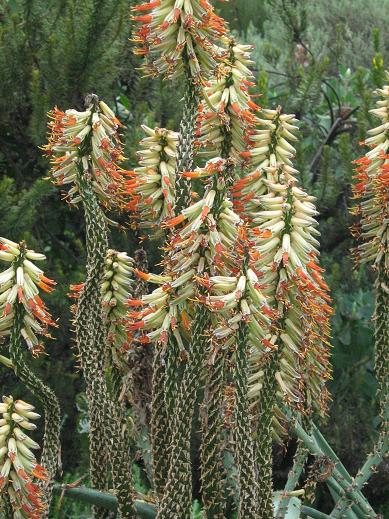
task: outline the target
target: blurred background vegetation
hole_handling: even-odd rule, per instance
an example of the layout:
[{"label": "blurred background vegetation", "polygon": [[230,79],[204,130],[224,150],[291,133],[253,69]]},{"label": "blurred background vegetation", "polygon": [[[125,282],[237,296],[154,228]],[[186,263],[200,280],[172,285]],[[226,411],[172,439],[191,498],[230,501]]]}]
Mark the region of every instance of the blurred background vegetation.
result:
[{"label": "blurred background vegetation", "polygon": [[[83,224],[81,214],[68,208],[55,188],[45,180],[48,168],[39,148],[45,142],[46,112],[53,106],[82,108],[84,94],[93,91],[113,107],[123,121],[128,167],[135,166],[137,143],[141,137],[140,123],[177,129],[180,114],[181,86],[142,78],[131,51],[130,0],[0,0],[0,234],[14,240],[27,239],[31,247],[45,252],[48,257],[47,273],[58,281],[58,288],[49,303],[60,324],[47,348],[49,356],[38,362],[38,368],[60,397],[63,411],[63,454],[65,481],[73,481],[86,473],[87,439],[83,386],[72,347],[70,304],[67,294],[69,284],[82,281],[84,273]],[[383,84],[385,66],[389,61],[389,44],[385,31],[389,22],[389,0],[231,0],[219,8],[238,38],[255,46],[255,72],[258,82],[259,103],[264,106],[282,105],[285,111],[295,113],[301,121],[301,140],[298,148],[297,161],[304,187],[317,197],[319,206],[323,261],[333,293],[335,311],[332,336],[334,375],[330,385],[333,399],[328,420],[322,425],[328,439],[352,474],[357,470],[372,445],[377,419],[374,394],[375,384],[372,368],[372,332],[371,319],[373,311],[372,274],[366,269],[354,270],[349,252],[352,242],[349,231],[352,161],[361,154],[359,143],[374,122],[368,111],[375,103],[372,91]],[[386,463],[366,490],[375,509],[389,519],[389,467]],[[132,254],[139,243],[130,228],[127,232],[113,232],[113,245]],[[88,517],[87,508],[58,501],[52,517]],[[290,460],[284,451],[275,448],[275,473],[278,487],[283,484]],[[19,396],[23,391],[5,370],[0,371],[1,391]],[[157,246],[146,241],[151,266],[159,261]],[[140,449],[145,439],[142,431],[134,430],[134,449]],[[140,491],[148,488],[141,466],[136,477]],[[319,509],[327,511],[328,496],[319,494]]]}]

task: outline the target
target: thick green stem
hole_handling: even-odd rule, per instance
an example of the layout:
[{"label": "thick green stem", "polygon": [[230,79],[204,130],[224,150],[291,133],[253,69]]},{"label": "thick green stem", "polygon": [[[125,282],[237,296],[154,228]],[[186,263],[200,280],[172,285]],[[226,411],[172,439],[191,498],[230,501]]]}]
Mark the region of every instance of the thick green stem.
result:
[{"label": "thick green stem", "polygon": [[190,180],[183,177],[180,173],[191,170],[193,164],[194,152],[195,131],[198,112],[199,98],[199,89],[190,75],[189,69],[186,72],[186,88],[185,92],[183,113],[180,124],[177,151],[176,174],[176,214],[184,207],[188,207],[191,200],[191,185]]},{"label": "thick green stem", "polygon": [[201,384],[205,356],[207,350],[208,338],[206,334],[209,324],[209,311],[202,306],[198,305],[196,310],[192,335],[192,342],[184,372],[181,387],[178,395],[175,416],[170,417],[173,421],[173,434],[171,444],[171,451],[169,472],[164,494],[158,514],[158,519],[190,519],[192,506],[192,470],[190,453],[192,425],[198,393]]},{"label": "thick green stem", "polygon": [[[299,440],[295,454],[293,460],[293,465],[288,475],[288,479],[284,488],[285,493],[290,492],[295,490],[297,486],[305,466],[308,456],[309,452],[305,446],[302,441]],[[287,512],[288,505],[289,501],[289,497],[283,496],[281,498],[277,514],[275,519],[284,519]]]},{"label": "thick green stem", "polygon": [[127,518],[133,518],[137,517],[136,511],[134,507],[132,469],[130,450],[130,437],[128,429],[125,409],[117,403],[111,402],[111,408],[112,412],[111,419],[111,435],[110,448],[112,452],[111,457],[112,480],[118,502],[118,510],[122,519]]},{"label": "thick green stem", "polygon": [[[157,495],[162,496],[167,479],[169,447],[173,447],[173,434],[171,417],[174,413],[177,405],[177,399],[182,379],[182,363],[180,359],[180,352],[175,339],[171,336],[169,340],[166,357],[160,352],[155,351],[153,365],[153,388],[151,426],[151,439],[153,454],[153,473],[155,488]],[[181,172],[190,170],[193,164],[195,131],[199,100],[198,88],[194,83],[190,75],[188,66],[186,68],[186,85],[183,112],[180,124],[177,151],[177,158],[175,171],[176,177],[176,190],[175,213],[178,214],[181,209],[188,206],[191,200],[191,185],[189,180],[182,176]]]},{"label": "thick green stem", "polygon": [[[80,296],[75,323],[77,342],[82,370],[84,374],[89,405],[90,435],[90,464],[91,482],[95,489],[104,490],[108,488],[110,467],[112,469],[113,485],[118,492],[119,508],[123,517],[134,517],[135,513],[132,506],[132,478],[129,464],[128,441],[124,432],[125,424],[118,404],[114,403],[109,392],[105,376],[104,365],[106,345],[106,327],[103,314],[101,288],[104,271],[104,264],[108,246],[107,229],[105,218],[93,189],[87,172],[80,171],[78,181],[84,209],[86,225],[87,269],[85,284]],[[94,510],[95,517],[102,518],[106,516],[106,510]]]},{"label": "thick green stem", "polygon": [[60,452],[60,427],[61,419],[59,402],[54,392],[37,377],[26,362],[21,341],[21,330],[23,325],[24,309],[22,305],[18,304],[15,309],[15,317],[10,342],[10,358],[14,367],[15,374],[40,402],[44,410],[45,426],[41,459],[41,463],[46,469],[49,475],[48,480],[41,485],[44,491],[48,506],[44,517],[48,516],[52,493],[52,489],[54,478],[61,467]]},{"label": "thick green stem", "polygon": [[165,375],[165,371],[164,354],[161,348],[154,346],[154,352],[152,390],[152,406],[150,426],[153,467],[153,473],[154,489],[158,497],[162,497],[167,477],[168,470],[169,442],[169,416],[165,402],[165,393],[164,389]]},{"label": "thick green stem", "polygon": [[384,428],[389,432],[388,422],[389,400],[389,276],[385,275],[382,267],[376,283],[376,295],[375,324],[375,370],[377,382],[377,396],[382,422],[382,428]]},{"label": "thick green stem", "polygon": [[103,326],[103,318],[101,300],[101,282],[103,277],[105,256],[108,248],[108,242],[106,224],[103,214],[89,180],[81,173],[79,177],[79,186],[84,208],[86,227],[86,244],[87,252],[86,279],[78,303],[76,319],[76,339],[81,366],[84,375],[89,406],[89,415],[90,431],[89,435],[90,449],[90,475],[93,488],[100,490],[107,490],[108,480],[108,459],[109,435],[107,430],[106,413],[109,406],[108,389],[105,383],[104,374],[105,342],[105,326]]},{"label": "thick green stem", "polygon": [[[65,485],[55,484],[53,490],[56,495],[62,496],[79,501],[95,505],[110,511],[118,511],[118,500],[113,494],[105,493],[84,487],[70,487]],[[154,519],[156,515],[155,507],[145,502],[137,500],[135,503],[136,510],[140,519]]]},{"label": "thick green stem", "polygon": [[350,504],[352,511],[356,513],[357,517],[363,517],[364,519],[377,517],[375,513],[361,491],[353,487],[353,480],[343,465],[339,460],[324,438],[313,424],[313,435],[308,434],[296,420],[292,425],[294,431],[297,436],[314,456],[321,457],[327,457],[335,463],[330,476],[326,479],[326,483],[330,489],[336,493],[338,497],[337,501],[345,500]]},{"label": "thick green stem", "polygon": [[226,365],[225,352],[221,349],[216,353],[214,361],[208,366],[202,418],[202,427],[203,433],[201,449],[201,476],[202,500],[207,519],[223,519],[225,516],[226,498],[225,471],[223,459],[223,452],[225,445],[224,433],[223,403],[226,369]]},{"label": "thick green stem", "polygon": [[251,422],[248,394],[248,329],[247,324],[241,321],[237,332],[236,343],[235,364],[233,370],[233,378],[235,386],[235,426],[234,433],[236,462],[238,473],[238,479],[240,494],[240,501],[239,506],[238,519],[257,519],[257,506],[258,486],[255,471],[254,443]]},{"label": "thick green stem", "polygon": [[[165,356],[166,362],[166,376],[164,384],[165,388],[165,401],[168,414],[173,414],[176,406],[176,401],[182,379],[183,371],[183,364],[180,358],[180,349],[173,335],[170,334],[168,341],[167,351]],[[171,429],[172,422],[170,422],[167,428]]]},{"label": "thick green stem", "polygon": [[258,412],[256,447],[258,478],[259,485],[258,494],[258,508],[261,512],[262,519],[270,519],[274,517],[274,510],[272,496],[273,491],[272,466],[273,459],[272,452],[272,425],[273,411],[276,399],[276,380],[275,376],[278,368],[279,352],[273,352],[264,369],[263,384],[260,397]]}]

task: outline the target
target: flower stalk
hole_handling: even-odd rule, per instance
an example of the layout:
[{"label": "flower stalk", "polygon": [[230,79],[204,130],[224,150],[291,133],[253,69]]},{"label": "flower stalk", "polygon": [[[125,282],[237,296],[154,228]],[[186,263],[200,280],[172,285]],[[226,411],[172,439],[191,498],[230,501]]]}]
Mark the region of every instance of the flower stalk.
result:
[{"label": "flower stalk", "polygon": [[[85,218],[87,258],[85,283],[80,287],[75,322],[77,347],[86,384],[86,391],[89,403],[90,441],[90,471],[93,488],[107,490],[111,473],[114,486],[118,487],[119,506],[123,517],[134,517],[131,472],[128,467],[128,458],[124,456],[125,468],[121,463],[128,446],[127,439],[122,436],[122,415],[109,390],[105,376],[105,364],[107,344],[107,327],[104,311],[102,286],[104,282],[105,266],[108,249],[108,238],[107,219],[102,208],[123,209],[127,203],[126,182],[128,174],[118,164],[124,159],[118,130],[120,123],[107,105],[95,96],[87,96],[85,112],[70,110],[63,112],[56,109],[51,112],[49,144],[44,148],[52,160],[51,178],[56,185],[71,185],[66,197],[72,205],[82,203]],[[105,510],[94,509],[94,515],[99,518],[107,516]],[[118,286],[117,295],[121,292]]]}]

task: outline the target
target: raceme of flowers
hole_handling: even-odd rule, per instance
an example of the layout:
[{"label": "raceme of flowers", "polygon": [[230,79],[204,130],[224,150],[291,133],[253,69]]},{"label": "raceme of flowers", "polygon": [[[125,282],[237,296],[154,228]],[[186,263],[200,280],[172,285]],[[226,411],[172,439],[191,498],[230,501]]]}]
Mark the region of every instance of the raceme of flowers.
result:
[{"label": "raceme of flowers", "polygon": [[358,205],[353,209],[354,214],[359,215],[360,221],[353,229],[355,236],[364,242],[353,251],[357,261],[373,263],[377,270],[382,264],[385,272],[389,274],[389,152],[389,84],[376,91],[380,98],[375,109],[369,111],[381,120],[381,124],[377,127],[368,131],[369,136],[364,142],[370,149],[363,157],[355,161],[357,165],[354,177],[355,182],[353,186],[354,198],[358,201]]},{"label": "raceme of flowers", "polygon": [[43,516],[45,505],[41,490],[34,480],[47,480],[45,469],[37,463],[33,450],[39,449],[39,445],[28,436],[24,431],[34,431],[37,427],[29,420],[35,420],[40,417],[34,410],[33,406],[21,400],[15,400],[10,396],[3,396],[3,401],[0,405],[0,412],[2,416],[0,423],[0,490],[3,494],[7,493],[14,515],[14,519],[39,519]]},{"label": "raceme of flowers", "polygon": [[[257,130],[252,139],[255,144],[249,153],[243,153],[246,160],[257,168],[237,182],[234,188],[235,206],[248,221],[251,229],[250,236],[253,242],[253,257],[263,293],[279,314],[276,331],[270,329],[263,341],[253,340],[251,362],[252,371],[250,396],[255,399],[262,388],[261,378],[264,364],[274,349],[281,348],[280,368],[276,376],[283,400],[305,414],[315,410],[325,412],[328,395],[324,385],[329,376],[329,318],[332,312],[328,292],[328,287],[323,278],[322,270],[318,264],[319,244],[314,199],[297,186],[296,173],[292,161],[294,150],[286,139],[296,140],[293,115],[283,115],[279,110],[265,111],[266,117],[263,121],[264,130]],[[264,140],[256,141],[256,134]]]},{"label": "raceme of flowers", "polygon": [[171,217],[175,198],[175,183],[176,149],[178,138],[177,133],[161,128],[151,129],[144,125],[142,127],[147,136],[140,143],[142,150],[138,152],[139,166],[133,172],[129,172],[131,179],[127,181],[127,191],[132,198],[127,208],[136,212],[141,228],[153,228],[157,230],[164,219]]},{"label": "raceme of flowers", "polygon": [[234,248],[241,219],[234,213],[231,201],[223,195],[224,183],[218,178],[226,161],[218,159],[209,162],[202,170],[198,169],[195,173],[200,179],[209,177],[203,198],[181,211],[179,215],[166,221],[164,226],[172,231],[164,260],[164,271],[162,275],[148,274],[135,270],[136,274],[145,280],[160,286],[150,294],[143,296],[141,300],[130,301],[130,305],[143,307],[140,311],[130,312],[130,330],[146,330],[145,340],[166,342],[170,331],[174,334],[179,345],[183,347],[182,335],[186,336],[189,332],[193,305],[198,289],[197,277],[208,271],[214,274],[225,275],[235,268]]},{"label": "raceme of flowers", "polygon": [[235,159],[239,159],[241,153],[246,149],[256,121],[256,112],[260,109],[252,100],[249,93],[249,88],[254,85],[252,73],[248,67],[253,64],[251,57],[251,46],[239,44],[225,36],[222,40],[226,48],[224,61],[217,69],[216,78],[209,81],[204,89],[206,98],[200,105],[197,133],[197,144],[203,147],[202,155],[215,157],[222,155],[226,140],[226,136],[230,135],[227,142],[231,147],[229,154]]},{"label": "raceme of flowers", "polygon": [[10,335],[14,322],[16,305],[23,305],[24,311],[21,333],[29,349],[36,356],[44,349],[38,337],[42,335],[49,337],[48,327],[56,325],[39,295],[40,290],[50,293],[54,290],[55,282],[45,276],[43,271],[35,265],[34,261],[42,261],[47,258],[43,255],[26,248],[24,242],[18,244],[7,239],[0,237],[0,260],[10,264],[8,268],[0,274],[0,341]]},{"label": "raceme of flowers", "polygon": [[[284,164],[284,170],[291,174],[299,173],[293,167],[292,159],[295,155],[296,151],[289,141],[297,141],[295,133],[299,128],[293,123],[297,122],[294,115],[282,114],[280,107],[275,110],[261,109],[257,122],[257,127],[250,136],[249,149],[241,152],[241,157],[245,162],[247,167],[255,168],[252,172],[244,176],[242,180],[237,182],[234,188],[234,204],[237,211],[245,216],[250,218],[251,205],[251,199],[258,195],[267,193],[271,188],[265,181],[267,177],[262,174],[261,169],[268,167],[274,167],[278,164]],[[254,203],[254,212],[256,203]]]},{"label": "raceme of flowers", "polygon": [[102,285],[102,301],[105,317],[108,327],[108,342],[119,352],[124,352],[128,350],[128,339],[125,327],[126,316],[128,308],[127,301],[131,297],[131,293],[134,283],[133,277],[134,265],[134,260],[124,252],[118,252],[114,250],[108,250],[105,262],[105,268],[104,277]]},{"label": "raceme of flowers", "polygon": [[82,200],[79,191],[79,176],[84,173],[91,175],[93,188],[104,205],[110,208],[123,208],[125,201],[125,184],[127,172],[117,165],[124,160],[118,129],[121,125],[112,110],[101,100],[96,107],[92,103],[89,108],[82,112],[71,109],[64,112],[56,108],[49,112],[50,121],[48,126],[49,130],[49,142],[44,148],[46,155],[50,156],[52,165],[50,175],[52,182],[58,186],[65,186],[69,188],[65,197],[69,203],[76,205]]},{"label": "raceme of flowers", "polygon": [[220,51],[215,43],[226,31],[224,20],[215,14],[214,9],[208,0],[153,0],[149,2],[135,6],[131,9],[136,13],[132,20],[142,23],[134,38],[134,42],[139,44],[134,53],[145,57],[146,63],[144,69],[147,75],[162,75],[169,78],[175,78],[184,72],[184,60],[188,65],[191,77],[199,83],[212,72],[216,64]]}]

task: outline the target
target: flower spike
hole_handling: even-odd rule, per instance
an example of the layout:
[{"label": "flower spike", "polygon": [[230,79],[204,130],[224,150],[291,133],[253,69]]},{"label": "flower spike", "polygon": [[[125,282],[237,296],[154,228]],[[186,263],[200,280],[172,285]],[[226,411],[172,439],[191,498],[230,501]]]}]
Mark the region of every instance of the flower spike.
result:
[{"label": "flower spike", "polygon": [[10,264],[9,268],[0,274],[0,341],[11,334],[15,317],[15,306],[21,304],[24,310],[23,324],[21,334],[29,349],[34,356],[42,352],[43,347],[38,337],[43,336],[50,337],[47,327],[56,325],[39,295],[40,290],[50,293],[54,290],[55,282],[45,276],[43,272],[33,261],[42,261],[47,258],[43,255],[26,248],[24,241],[18,244],[7,239],[0,237],[0,259]]},{"label": "flower spike", "polygon": [[133,40],[138,46],[135,50],[135,54],[144,57],[146,62],[144,69],[147,75],[155,76],[160,75],[169,78],[175,78],[184,72],[184,61],[189,68],[191,77],[198,83],[202,83],[207,76],[213,71],[220,53],[215,43],[226,31],[224,20],[215,14],[214,9],[208,0],[165,0],[163,1],[153,1],[132,7],[134,13],[133,20],[141,24]]},{"label": "flower spike", "polygon": [[45,469],[37,463],[33,450],[39,449],[39,445],[29,438],[24,431],[33,431],[37,427],[29,420],[35,420],[40,417],[34,410],[33,406],[21,400],[15,400],[10,396],[4,396],[0,405],[0,412],[2,416],[0,431],[0,491],[8,493],[8,498],[16,518],[40,519],[44,517],[46,508],[44,497],[40,488],[35,481],[47,479]]},{"label": "flower spike", "polygon": [[359,204],[353,208],[353,213],[360,218],[360,222],[353,227],[353,234],[363,242],[353,250],[356,261],[364,263],[368,262],[373,264],[375,269],[379,270],[382,264],[383,270],[388,277],[389,273],[389,145],[388,131],[389,127],[389,112],[388,108],[389,92],[389,84],[376,91],[380,98],[375,109],[369,111],[382,121],[378,127],[368,131],[369,136],[365,141],[365,145],[370,148],[365,156],[355,161],[356,166],[354,178],[355,182],[353,186],[354,197]]},{"label": "flower spike", "polygon": [[127,182],[127,191],[131,198],[128,208],[135,212],[141,227],[154,230],[158,235],[158,226],[167,218],[173,216],[173,208],[175,200],[175,186],[176,150],[178,138],[177,133],[161,128],[152,129],[143,125],[146,136],[140,143],[142,150],[138,152],[139,162],[139,167],[130,173],[130,178]]},{"label": "flower spike", "polygon": [[229,134],[230,157],[236,160],[240,159],[240,154],[246,150],[257,121],[256,113],[261,109],[252,100],[249,93],[249,88],[252,84],[253,75],[248,67],[253,64],[250,54],[251,46],[238,44],[228,36],[221,40],[226,49],[224,61],[217,69],[216,78],[211,80],[205,89],[206,99],[201,103],[199,112],[197,134],[197,143],[204,148],[200,154],[213,157],[223,155],[223,148],[226,144],[225,135]]},{"label": "flower spike", "polygon": [[70,204],[77,205],[81,200],[78,183],[80,173],[87,172],[91,177],[93,187],[103,205],[109,208],[116,208],[123,209],[125,204],[125,184],[127,173],[119,165],[124,159],[118,130],[121,124],[112,111],[103,101],[92,102],[86,110],[82,112],[71,109],[64,112],[56,108],[49,112],[50,121],[48,126],[49,130],[49,142],[44,148],[45,154],[51,158],[51,166],[50,178],[55,185],[70,187],[65,197]]},{"label": "flower spike", "polygon": [[127,302],[131,295],[134,284],[133,276],[134,266],[134,260],[125,253],[109,249],[107,253],[105,264],[105,271],[101,288],[102,290],[102,301],[106,322],[108,326],[108,343],[112,345],[116,352],[122,353],[128,350],[128,338],[125,329],[125,323],[127,311]]}]

